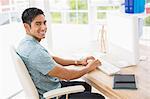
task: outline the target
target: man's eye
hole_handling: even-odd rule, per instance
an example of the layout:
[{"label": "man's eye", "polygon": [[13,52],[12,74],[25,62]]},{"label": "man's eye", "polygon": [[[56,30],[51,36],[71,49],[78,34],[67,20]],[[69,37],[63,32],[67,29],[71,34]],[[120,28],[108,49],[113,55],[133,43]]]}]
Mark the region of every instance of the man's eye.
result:
[{"label": "man's eye", "polygon": [[41,24],[40,23],[36,23],[36,25],[40,26]]},{"label": "man's eye", "polygon": [[44,22],[44,24],[45,26],[47,22]]}]

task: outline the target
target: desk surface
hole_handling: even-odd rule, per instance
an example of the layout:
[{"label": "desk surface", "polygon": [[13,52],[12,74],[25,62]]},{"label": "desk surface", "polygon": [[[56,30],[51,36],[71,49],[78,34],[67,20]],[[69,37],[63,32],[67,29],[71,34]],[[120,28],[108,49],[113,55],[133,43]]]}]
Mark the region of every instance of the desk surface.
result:
[{"label": "desk surface", "polygon": [[139,89],[135,90],[131,90],[125,89],[124,90],[120,89],[112,89],[113,85],[113,76],[109,76],[103,73],[99,70],[92,71],[91,73],[85,75],[83,78],[84,79],[93,86],[104,94],[111,99],[150,99],[150,52],[150,48],[149,48],[142,46],[141,45],[140,51],[140,55],[144,55],[148,56],[149,60],[145,61],[140,61],[140,62],[137,66],[125,68],[120,71],[120,73],[133,74],[135,74],[137,87]]}]

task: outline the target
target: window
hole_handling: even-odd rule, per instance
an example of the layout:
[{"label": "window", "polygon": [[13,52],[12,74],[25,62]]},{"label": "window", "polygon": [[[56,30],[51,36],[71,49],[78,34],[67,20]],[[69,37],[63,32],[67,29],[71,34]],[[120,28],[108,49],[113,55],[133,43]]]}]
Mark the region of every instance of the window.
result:
[{"label": "window", "polygon": [[29,8],[29,1],[27,0],[0,0],[0,25],[3,25],[8,24],[14,22],[20,22],[21,21],[20,18],[21,17],[20,13],[22,13],[23,9],[27,8],[28,6]]},{"label": "window", "polygon": [[147,3],[150,3],[150,0],[147,0]]},{"label": "window", "polygon": [[55,23],[61,23],[61,13],[59,12],[51,12],[52,22]]},{"label": "window", "polygon": [[150,26],[150,16],[149,16],[145,18],[144,21],[144,25],[146,26]]},{"label": "window", "polygon": [[88,22],[88,0],[51,0],[50,3],[50,11],[52,19],[52,22],[55,23],[60,23],[75,24],[87,24]]},{"label": "window", "polygon": [[[146,26],[150,26],[150,15],[148,16],[144,19],[144,25]],[[147,0],[146,6],[147,4],[150,8],[150,0]]]},{"label": "window", "polygon": [[106,13],[109,11],[113,11],[114,9],[114,11],[119,9],[119,6],[115,6],[114,4],[114,6],[110,5],[111,6],[108,5],[104,5],[106,6],[98,6],[97,9],[97,20],[106,20]]},{"label": "window", "polygon": [[[97,20],[102,20],[106,19],[106,12],[111,10],[115,10],[119,9],[120,0],[51,0],[50,3],[50,13],[52,18],[52,22],[55,23],[62,24],[60,23],[73,24],[88,24],[89,22],[90,15],[94,12],[96,11],[97,12],[93,14],[96,15]],[[91,11],[92,7],[96,7],[95,11],[92,10]],[[90,12],[91,14],[89,14]]]}]

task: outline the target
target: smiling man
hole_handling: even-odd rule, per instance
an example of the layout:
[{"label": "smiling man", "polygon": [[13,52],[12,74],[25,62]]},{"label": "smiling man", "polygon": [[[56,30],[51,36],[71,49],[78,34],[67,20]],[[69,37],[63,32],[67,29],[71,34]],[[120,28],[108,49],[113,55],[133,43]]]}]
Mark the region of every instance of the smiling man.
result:
[{"label": "smiling man", "polygon": [[[100,61],[91,56],[85,58],[81,60],[74,60],[64,59],[59,57],[53,56],[52,57],[44,47],[40,45],[40,41],[45,38],[45,34],[47,30],[46,22],[44,13],[41,9],[35,8],[29,8],[24,11],[22,15],[22,19],[26,32],[26,36],[20,43],[17,49],[17,52],[20,56],[24,62],[37,89],[40,97],[40,99],[43,99],[43,93],[47,92],[47,91],[62,87],[77,85],[82,85],[85,87],[85,91],[83,92],[71,94],[69,96],[70,99],[103,99],[105,98],[101,95],[96,93],[91,93],[91,86],[85,82],[77,81],[70,81],[73,79],[79,78],[85,74],[89,72],[94,70],[101,64]],[[76,66],[80,65],[84,65],[84,68],[80,69],[81,70],[67,69],[63,67],[65,66],[69,66],[71,65],[76,65]],[[61,81],[60,79],[70,80],[69,82],[65,81]],[[64,99],[66,97],[61,95],[60,99]],[[86,61],[91,60],[89,63]]]}]

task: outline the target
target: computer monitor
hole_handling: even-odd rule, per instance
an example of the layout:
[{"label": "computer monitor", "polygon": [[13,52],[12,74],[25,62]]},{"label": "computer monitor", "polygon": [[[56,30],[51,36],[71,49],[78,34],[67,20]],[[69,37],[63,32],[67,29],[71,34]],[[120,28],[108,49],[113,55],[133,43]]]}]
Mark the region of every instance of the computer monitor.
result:
[{"label": "computer monitor", "polygon": [[111,13],[111,12],[107,14],[107,41],[108,39],[107,48],[107,53],[110,57],[111,55],[115,61],[116,64],[121,67],[128,66],[136,65],[138,64],[139,56],[139,49],[138,45],[139,43],[139,39],[138,26],[139,28],[138,18],[137,16],[132,14],[133,15],[122,13]]}]

